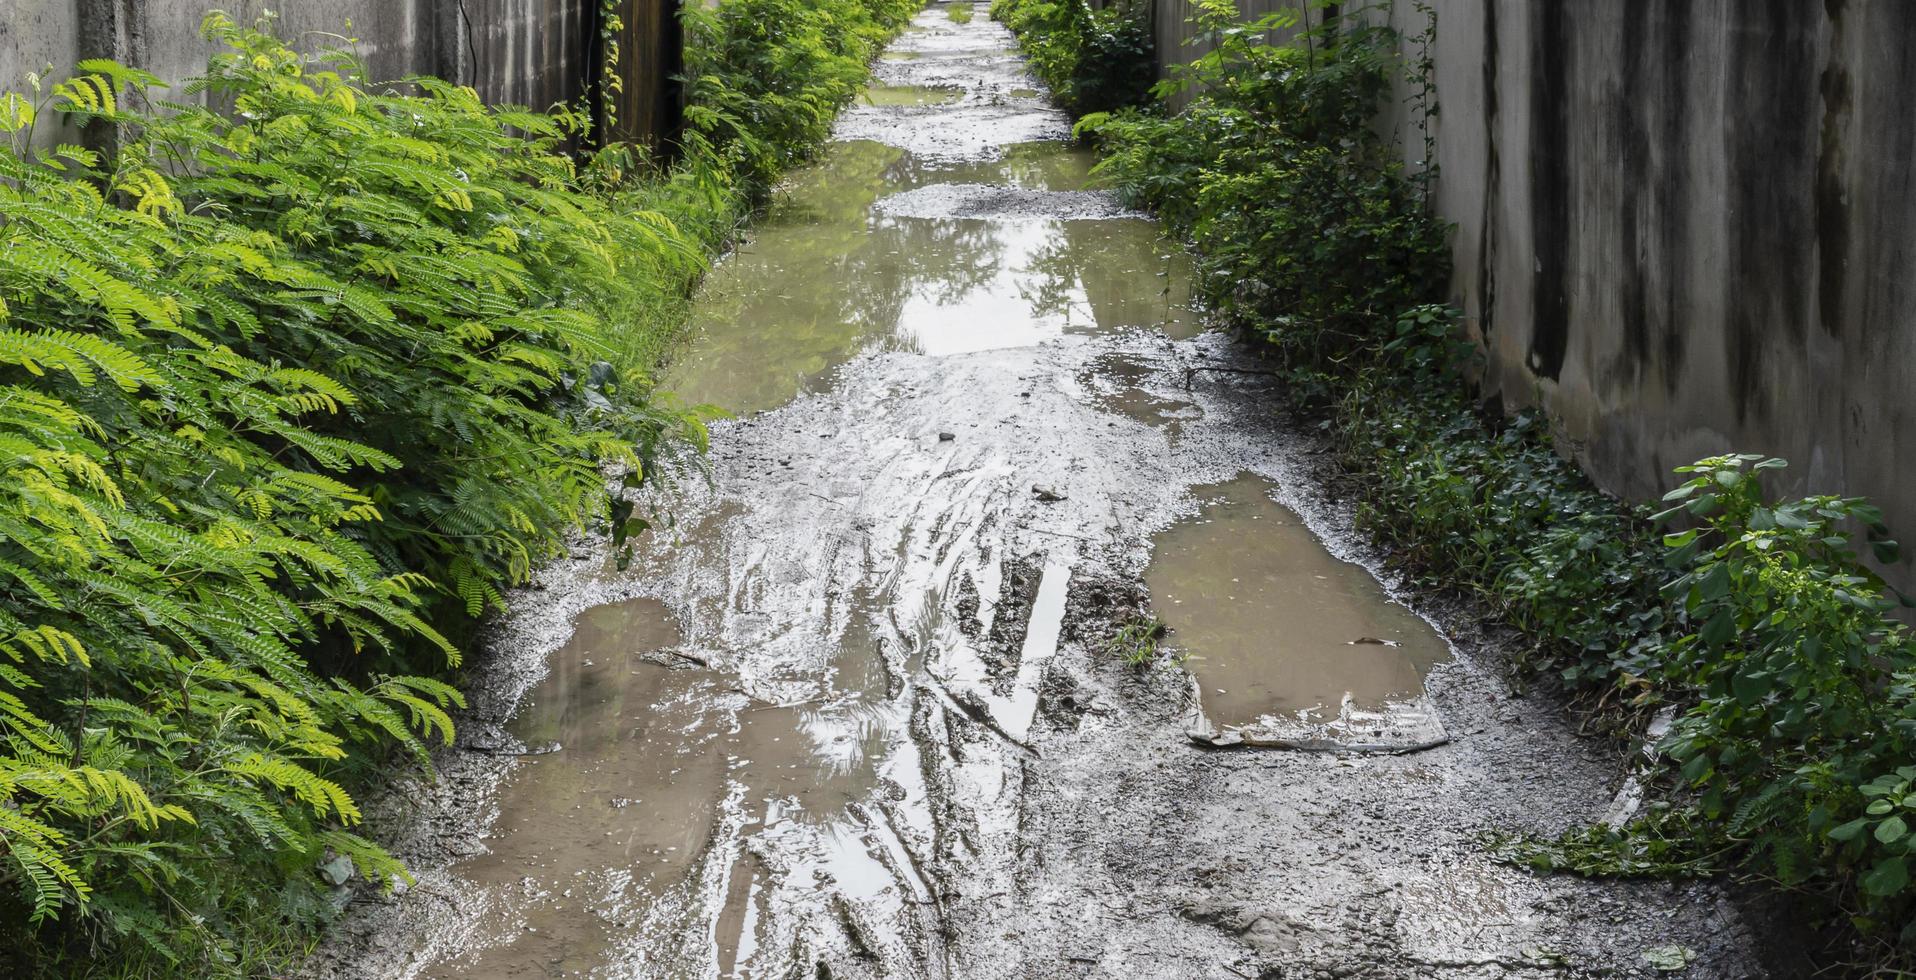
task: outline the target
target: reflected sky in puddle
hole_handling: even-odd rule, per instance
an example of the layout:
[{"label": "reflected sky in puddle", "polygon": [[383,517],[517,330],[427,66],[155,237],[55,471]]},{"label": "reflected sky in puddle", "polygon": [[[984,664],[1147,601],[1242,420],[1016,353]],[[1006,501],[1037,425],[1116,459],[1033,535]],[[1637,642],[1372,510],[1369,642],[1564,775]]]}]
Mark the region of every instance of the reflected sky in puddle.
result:
[{"label": "reflected sky in puddle", "polygon": [[1059,143],[1016,144],[999,160],[940,167],[878,142],[833,143],[823,160],[789,179],[750,241],[716,266],[701,293],[688,344],[663,382],[684,400],[746,413],[776,407],[802,391],[817,390],[833,368],[864,350],[885,349],[939,355],[1032,344],[1066,333],[1153,327],[1182,338],[1200,329],[1190,306],[1190,260],[1149,221],[1132,218],[1080,220],[896,217],[873,214],[882,197],[934,184],[977,183],[1032,190],[1077,190],[1086,186],[1089,156]]},{"label": "reflected sky in puddle", "polygon": [[1157,613],[1171,628],[1170,644],[1189,655],[1188,666],[1201,684],[1204,713],[1214,725],[1245,725],[1271,714],[1322,721],[1336,716],[1347,697],[1353,707],[1369,709],[1420,695],[1428,668],[1449,658],[1449,647],[1427,622],[1392,600],[1368,570],[1332,556],[1295,513],[1272,499],[1270,481],[1245,474],[1225,484],[1194,488],[1201,512],[1157,535],[1145,578]]}]

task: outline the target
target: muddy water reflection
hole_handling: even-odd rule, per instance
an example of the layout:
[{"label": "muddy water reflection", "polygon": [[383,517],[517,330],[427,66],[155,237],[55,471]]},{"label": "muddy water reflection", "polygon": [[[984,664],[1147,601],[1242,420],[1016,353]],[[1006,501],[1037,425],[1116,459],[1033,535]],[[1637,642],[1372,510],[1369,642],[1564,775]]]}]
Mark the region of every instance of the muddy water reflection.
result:
[{"label": "muddy water reflection", "polygon": [[532,691],[511,729],[533,752],[503,788],[490,851],[459,866],[462,877],[499,898],[484,947],[443,965],[435,976],[497,978],[572,975],[603,966],[632,937],[670,933],[684,924],[659,919],[670,904],[655,901],[666,893],[699,889],[702,865],[732,879],[709,954],[729,961],[754,943],[758,877],[740,852],[713,857],[715,827],[733,850],[753,835],[777,835],[786,855],[810,856],[818,874],[844,884],[866,879],[879,889],[893,879],[871,853],[863,828],[847,822],[848,807],[869,797],[877,783],[876,763],[897,720],[868,692],[872,683],[881,697],[884,681],[854,640],[839,655],[834,678],[847,688],[797,706],[754,703],[721,673],[697,667],[672,652],[682,639],[669,611],[655,600],[637,599],[590,609],[580,617],[573,639],[551,657],[551,674]]},{"label": "muddy water reflection", "polygon": [[866,105],[879,106],[916,106],[945,104],[959,100],[964,93],[956,88],[915,85],[871,85],[860,95],[859,100]]},{"label": "muddy water reflection", "polygon": [[1272,499],[1270,481],[1246,474],[1224,484],[1195,489],[1201,512],[1158,535],[1146,577],[1156,611],[1172,629],[1171,643],[1189,655],[1188,665],[1201,683],[1205,714],[1216,725],[1248,724],[1270,714],[1324,719],[1337,715],[1346,698],[1357,708],[1372,708],[1420,694],[1427,669],[1448,657],[1448,646],[1429,624],[1389,598],[1365,568],[1334,558],[1294,513]]},{"label": "muddy water reflection", "polygon": [[1129,218],[1069,221],[1026,215],[953,218],[880,216],[873,209],[883,197],[934,184],[986,184],[1025,190],[1074,190],[1084,186],[1089,163],[1083,153],[1056,143],[1014,145],[998,160],[939,166],[880,143],[854,141],[833,144],[823,160],[789,180],[752,239],[715,268],[699,299],[689,343],[664,383],[687,400],[743,413],[776,407],[802,391],[815,390],[835,367],[865,349],[886,348],[936,355],[1032,344],[1064,333],[1123,328],[1158,328],[1181,338],[1199,329],[1190,305],[1190,261],[1148,221]]}]

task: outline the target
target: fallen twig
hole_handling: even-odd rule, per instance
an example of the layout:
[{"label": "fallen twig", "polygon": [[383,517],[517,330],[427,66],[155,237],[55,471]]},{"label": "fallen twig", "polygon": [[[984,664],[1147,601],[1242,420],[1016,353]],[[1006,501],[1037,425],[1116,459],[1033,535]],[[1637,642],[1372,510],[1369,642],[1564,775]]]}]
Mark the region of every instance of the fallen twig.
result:
[{"label": "fallen twig", "polygon": [[1273,749],[1309,752],[1404,755],[1430,750],[1450,743],[1452,739],[1447,735],[1421,742],[1402,744],[1378,743],[1350,743],[1321,738],[1293,739],[1236,732],[1216,733],[1201,729],[1191,729],[1186,731],[1188,738],[1197,746],[1213,749]]}]

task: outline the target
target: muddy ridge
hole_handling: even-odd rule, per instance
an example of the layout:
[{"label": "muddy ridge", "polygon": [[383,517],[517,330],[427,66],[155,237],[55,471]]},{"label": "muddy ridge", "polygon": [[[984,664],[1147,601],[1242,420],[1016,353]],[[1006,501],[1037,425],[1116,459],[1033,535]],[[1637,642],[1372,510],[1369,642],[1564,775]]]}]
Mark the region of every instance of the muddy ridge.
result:
[{"label": "muddy ridge", "polygon": [[[1474,842],[1484,829],[1556,831],[1598,818],[1617,795],[1627,763],[1612,746],[1577,738],[1554,702],[1511,693],[1499,679],[1503,651],[1472,610],[1403,595],[1379,568],[1324,473],[1322,445],[1277,418],[1275,380],[1250,370],[1254,356],[1190,310],[1190,258],[1087,181],[1089,162],[998,24],[931,5],[892,47],[817,164],[790,175],[761,227],[712,273],[667,387],[738,413],[713,427],[710,486],[689,485],[621,572],[598,541],[540,573],[476,655],[458,745],[438,755],[439,778],[402,785],[367,805],[368,824],[419,876],[393,896],[355,884],[343,923],[305,968],[310,977],[886,978],[1470,978],[1657,975],[1674,960],[1694,977],[1762,976],[1750,931],[1718,886],[1544,878],[1492,862]],[[1120,626],[1154,614],[1172,628],[1155,658],[1133,667],[1111,647]],[[1206,749],[1193,731],[1309,742],[1311,751]]]}]

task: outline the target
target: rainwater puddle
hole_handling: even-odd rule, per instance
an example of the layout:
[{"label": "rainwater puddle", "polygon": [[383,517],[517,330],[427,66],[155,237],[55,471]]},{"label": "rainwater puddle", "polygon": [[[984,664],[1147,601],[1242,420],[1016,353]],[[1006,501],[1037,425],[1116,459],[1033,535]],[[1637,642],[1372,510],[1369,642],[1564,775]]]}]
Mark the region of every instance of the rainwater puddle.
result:
[{"label": "rainwater puddle", "polygon": [[1183,433],[1183,424],[1201,417],[1201,413],[1191,402],[1162,395],[1152,383],[1154,370],[1151,364],[1116,354],[1099,357],[1090,370],[1080,375],[1077,381],[1089,389],[1091,403],[1104,411],[1115,413],[1164,432],[1167,438],[1175,442]]},{"label": "rainwater puddle", "polygon": [[[636,599],[587,610],[510,727],[532,751],[504,786],[489,852],[458,865],[460,876],[496,898],[494,913],[472,950],[429,975],[472,979],[580,975],[619,960],[619,944],[683,927],[659,915],[697,909],[701,878],[722,882],[711,953],[728,961],[749,954],[762,897],[744,842],[757,835],[775,835],[787,855],[809,862],[817,880],[876,894],[897,884],[873,851],[886,846],[850,814],[878,786],[877,764],[898,721],[882,702],[883,676],[874,652],[850,635],[835,664],[834,682],[851,687],[794,706],[753,703],[723,674],[695,666],[673,668],[641,658],[648,654],[670,662],[681,637],[669,611],[653,599]],[[678,893],[680,902],[657,901]]]},{"label": "rainwater puddle", "polygon": [[[931,798],[993,808],[1002,797],[1008,770],[986,753],[934,757],[919,750],[944,717],[981,717],[997,739],[1028,739],[1063,621],[1073,564],[1062,551],[1038,567],[1016,658],[947,669],[967,642],[956,622],[932,614],[940,591],[983,525],[961,533],[928,581],[876,578],[845,590],[850,606],[765,604],[764,590],[805,592],[795,578],[813,567],[765,544],[734,540],[748,508],[779,506],[763,497],[683,527],[668,551],[642,558],[627,576],[692,566],[681,626],[660,602],[641,598],[587,609],[510,726],[514,736],[545,753],[523,757],[501,787],[488,850],[453,868],[478,913],[475,936],[428,973],[438,977],[757,977],[844,932],[849,943],[943,955],[897,928],[935,914],[944,898],[919,865],[944,832]],[[664,382],[684,399],[744,413],[776,407],[827,382],[834,368],[865,351],[933,356],[1032,345],[1068,334],[1146,328],[1185,338],[1201,329],[1190,303],[1191,261],[1155,224],[1087,191],[1092,155],[1060,141],[1011,142],[976,153],[913,153],[883,141],[841,140],[787,178],[748,241],[715,266],[696,300],[687,343]],[[946,71],[922,85],[873,85],[851,117],[909,117],[922,131],[986,102],[981,81],[945,88]],[[936,519],[976,521],[988,494]],[[998,595],[996,559],[978,565],[985,592]],[[893,574],[917,563],[901,536]],[[965,28],[934,12],[920,17],[948,32]],[[908,209],[883,206],[920,190]],[[971,24],[974,33],[1002,35],[997,25]],[[891,928],[861,933],[853,918]],[[736,561],[755,571],[732,579]]]},{"label": "rainwater puddle", "polygon": [[1012,145],[1000,158],[940,166],[878,142],[852,141],[833,144],[819,162],[796,173],[785,183],[753,238],[715,266],[698,299],[687,343],[663,384],[691,404],[708,403],[741,414],[777,407],[802,392],[820,390],[836,367],[865,350],[895,350],[935,355],[1031,345],[1063,334],[1150,327],[1184,338],[1201,329],[1191,305],[1191,260],[1150,221],[1130,217],[1064,221],[1046,218],[1047,201],[1066,207],[1082,195],[1012,195],[1033,209],[1006,221],[969,211],[967,217],[897,216],[878,213],[886,197],[938,184],[982,184],[1024,191],[1076,191],[1086,184],[1090,160],[1083,152],[1055,142]]},{"label": "rainwater puddle", "polygon": [[963,92],[956,88],[913,85],[871,85],[858,98],[864,104],[874,106],[922,106],[948,104],[962,99]]},{"label": "rainwater puddle", "polygon": [[1204,712],[1213,725],[1246,725],[1270,715],[1314,721],[1336,718],[1347,699],[1354,709],[1373,709],[1419,696],[1427,669],[1450,656],[1447,644],[1428,623],[1392,600],[1364,567],[1334,558],[1295,513],[1272,499],[1270,481],[1246,474],[1224,484],[1195,488],[1201,512],[1157,535],[1145,577],[1156,611],[1172,629],[1170,643],[1188,655],[1187,665],[1201,685]]}]

